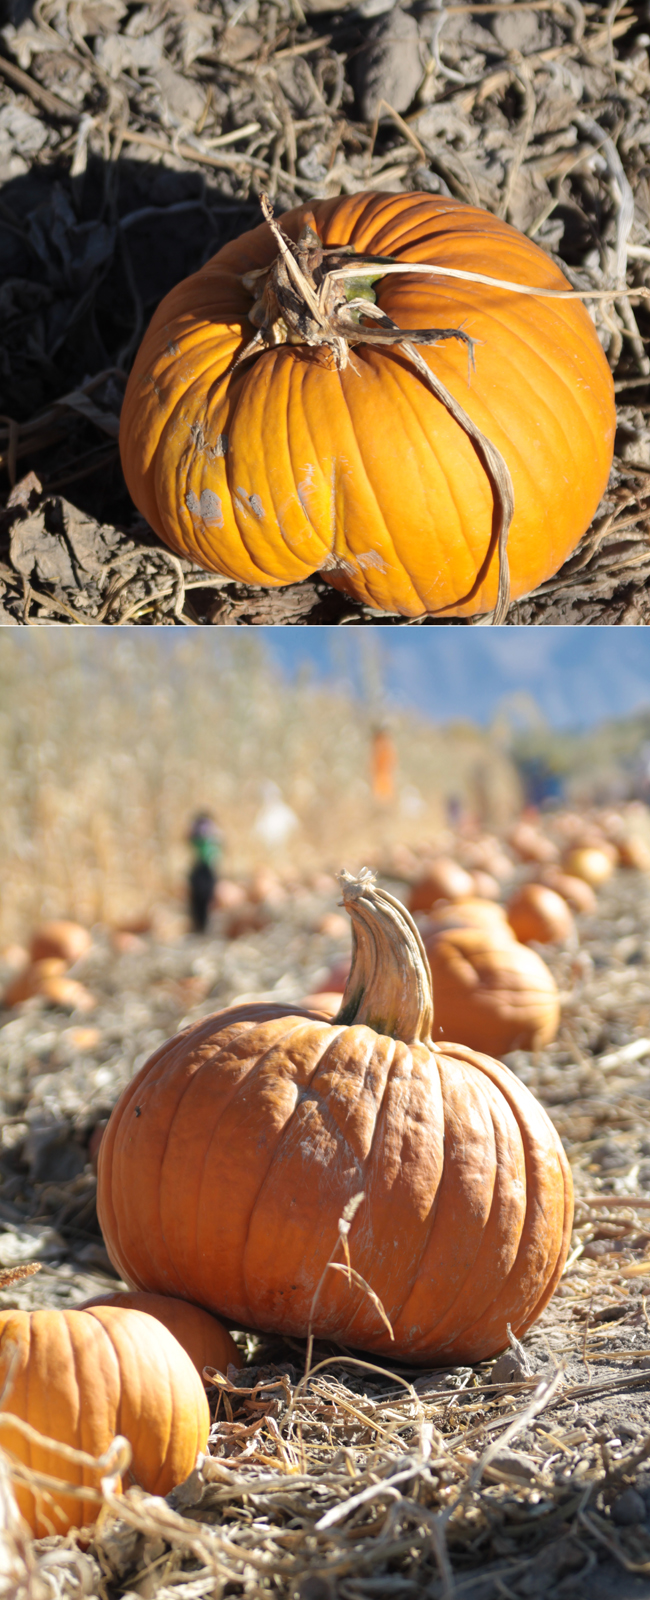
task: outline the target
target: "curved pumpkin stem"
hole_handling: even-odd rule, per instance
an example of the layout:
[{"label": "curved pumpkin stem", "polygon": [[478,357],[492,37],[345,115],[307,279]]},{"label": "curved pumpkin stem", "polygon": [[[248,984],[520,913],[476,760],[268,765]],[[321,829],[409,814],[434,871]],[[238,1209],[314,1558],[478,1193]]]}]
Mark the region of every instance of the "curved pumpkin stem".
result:
[{"label": "curved pumpkin stem", "polygon": [[421,1042],[432,1046],[433,1006],[431,974],[425,950],[416,925],[403,905],[376,885],[374,874],[365,867],[356,878],[344,871],[337,876],[342,890],[342,902],[351,917],[353,942],[351,969],[339,1012],[333,1021],[344,1024],[365,1024],[378,1033],[399,1039],[409,1045]]}]

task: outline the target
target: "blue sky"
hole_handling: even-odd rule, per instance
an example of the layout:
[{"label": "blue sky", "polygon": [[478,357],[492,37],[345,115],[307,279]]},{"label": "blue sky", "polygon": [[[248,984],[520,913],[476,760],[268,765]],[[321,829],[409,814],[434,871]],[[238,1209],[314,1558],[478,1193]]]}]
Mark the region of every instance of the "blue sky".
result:
[{"label": "blue sky", "polygon": [[536,705],[544,720],[558,728],[583,728],[612,717],[621,717],[650,706],[650,634],[643,629],[617,628],[575,629],[399,629],[378,627],[370,629],[314,628],[307,630],[260,628],[270,655],[288,678],[309,671],[315,679],[346,682],[358,693],[380,694],[385,706],[417,709],[437,722],[466,719],[486,725],[504,702]]}]

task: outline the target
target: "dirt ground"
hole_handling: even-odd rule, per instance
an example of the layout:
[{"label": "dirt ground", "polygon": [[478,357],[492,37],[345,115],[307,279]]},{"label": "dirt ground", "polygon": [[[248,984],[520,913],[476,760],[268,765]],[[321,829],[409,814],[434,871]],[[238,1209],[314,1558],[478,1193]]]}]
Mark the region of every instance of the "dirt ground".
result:
[{"label": "dirt ground", "polygon": [[[247,1365],[214,1392],[210,1455],[186,1485],[156,1505],[129,1491],[130,1521],[111,1522],[89,1549],[72,1557],[61,1539],[32,1547],[55,1596],[177,1596],[179,1600],[224,1593],[319,1600],[427,1594],[433,1600],[544,1596],[556,1600],[632,1600],[650,1594],[650,883],[646,874],[620,871],[600,893],[597,916],[578,918],[578,942],[571,950],[544,950],[562,993],[563,1015],[558,1041],[536,1056],[517,1051],[506,1061],[546,1105],[571,1158],[577,1194],[575,1230],[567,1268],[554,1300],[520,1345],[494,1362],[425,1373],[383,1361],[367,1371],[332,1346],[317,1344],[312,1361],[325,1363],[303,1387],[305,1343],[237,1335]],[[336,909],[336,896],[314,891],[276,909],[262,929],[226,940],[224,914],[216,914],[206,938],[182,932],[177,909],[162,938],[131,936],[119,952],[107,930],[95,929],[93,948],[73,972],[96,998],[95,1010],[71,1015],[36,1000],[1,1016],[0,1266],[38,1260],[39,1274],[0,1291],[0,1305],[68,1306],[117,1286],[97,1225],[93,1163],[98,1133],[125,1082],[166,1036],[232,1000],[263,995],[292,1003],[321,985],[332,961],[347,952],[348,937],[321,919]],[[403,897],[404,883],[386,883]]]},{"label": "dirt ground", "polygon": [[552,255],[578,290],[612,289],[612,299],[590,304],[616,380],[619,426],[610,486],[588,533],[559,574],[509,611],[508,624],[645,624],[649,619],[650,540],[647,303],[621,292],[623,286],[646,290],[650,281],[649,66],[646,5],[550,0],[440,5],[433,0],[401,6],[385,0],[199,0],[154,0],[141,6],[108,0],[5,0],[0,40],[0,449],[4,479],[0,517],[0,622],[5,624],[336,625],[408,624],[350,601],[316,578],[277,591],[252,589],[207,574],[167,552],[136,513],[124,488],[116,444],[124,382],[149,317],[163,295],[231,238],[260,220],[257,192],[265,187],[279,211],[310,198],[374,189],[429,192],[478,204],[511,222]]}]

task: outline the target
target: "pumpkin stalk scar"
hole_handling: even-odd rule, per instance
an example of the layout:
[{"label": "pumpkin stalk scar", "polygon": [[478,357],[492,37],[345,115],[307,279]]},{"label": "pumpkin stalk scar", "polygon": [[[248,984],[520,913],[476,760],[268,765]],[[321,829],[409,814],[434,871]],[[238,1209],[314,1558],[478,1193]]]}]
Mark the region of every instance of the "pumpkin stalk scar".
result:
[{"label": "pumpkin stalk scar", "polygon": [[[350,268],[351,247],[325,250],[315,229],[308,221],[294,244],[275,221],[271,204],[265,193],[260,195],[262,210],[281,252],[270,267],[242,275],[242,285],[257,296],[248,318],[259,331],[239,355],[234,365],[281,342],[329,348],[339,371],[351,364],[350,345],[359,344],[381,346],[401,344],[405,334],[376,305],[372,284],[382,278],[390,268],[399,272],[400,264],[393,258],[356,256]],[[473,365],[473,341],[461,328],[407,330],[410,343],[432,344],[452,337],[466,344]],[[366,320],[378,322],[380,326],[367,327]]]}]

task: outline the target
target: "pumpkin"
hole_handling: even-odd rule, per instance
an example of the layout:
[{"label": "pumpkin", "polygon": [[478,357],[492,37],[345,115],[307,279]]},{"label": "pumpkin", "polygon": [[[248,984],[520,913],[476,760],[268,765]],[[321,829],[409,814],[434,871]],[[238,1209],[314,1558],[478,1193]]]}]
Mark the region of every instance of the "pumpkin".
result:
[{"label": "pumpkin", "polygon": [[494,929],[499,933],[514,938],[505,910],[494,901],[472,898],[453,905],[440,905],[434,908],[423,926],[433,933],[449,928],[474,927],[489,930]]},{"label": "pumpkin", "polygon": [[45,958],[29,964],[26,969],[15,977],[7,987],[2,997],[2,1005],[10,1008],[38,995],[50,1004],[66,1010],[87,1012],[95,1008],[96,1002],[95,998],[86,987],[76,980],[66,976],[66,962],[55,958]]},{"label": "pumpkin", "polygon": [[575,936],[575,927],[569,906],[564,898],[553,889],[541,884],[529,883],[521,886],[509,900],[506,908],[508,921],[519,941],[523,943],[565,943]]},{"label": "pumpkin", "polygon": [[[210,1418],[204,1387],[189,1357],[168,1330],[144,1312],[100,1304],[86,1310],[0,1311],[0,1388],[0,1409],[25,1421],[49,1439],[100,1457],[116,1434],[124,1435],[132,1446],[132,1462],[122,1486],[135,1482],[149,1492],[163,1496],[192,1472],[198,1452],[206,1450]],[[77,1499],[52,1488],[53,1501],[34,1498],[31,1490],[18,1485],[17,1498],[22,1514],[38,1536],[95,1521],[100,1502]],[[99,1487],[99,1474],[58,1454],[54,1446],[34,1443],[10,1424],[0,1427],[0,1443],[28,1467],[76,1486]]]},{"label": "pumpkin", "polygon": [[446,1039],[457,1039],[475,1050],[482,1045],[500,1057],[515,1049],[536,1050],[551,1042],[557,1031],[560,1013],[559,997],[553,976],[540,956],[508,934],[504,935],[496,929],[452,928],[439,933],[424,933],[424,941],[431,968],[437,1031]]},{"label": "pumpkin", "polygon": [[93,1010],[97,1003],[93,994],[80,981],[57,974],[43,977],[39,986],[38,993],[51,1005],[70,1012],[88,1012]]},{"label": "pumpkin", "polygon": [[245,887],[240,883],[226,879],[219,879],[215,887],[213,903],[218,910],[227,911],[238,909],[246,903],[247,895]]},{"label": "pumpkin", "polygon": [[557,846],[533,824],[521,820],[511,831],[509,835],[509,842],[512,848],[521,861],[542,864],[557,862],[559,855]]},{"label": "pumpkin", "polygon": [[564,899],[573,911],[588,914],[595,914],[597,907],[597,900],[592,888],[585,880],[565,872],[558,867],[552,866],[544,869],[541,875],[541,881]]},{"label": "pumpkin", "polygon": [[319,1012],[331,1017],[335,1016],[340,1009],[343,991],[333,991],[326,990],[313,993],[305,997],[301,1003],[306,1009]]},{"label": "pumpkin", "polygon": [[202,1308],[176,1298],[133,1291],[96,1297],[83,1303],[78,1309],[84,1310],[103,1305],[138,1311],[154,1318],[170,1332],[189,1356],[198,1373],[202,1375],[205,1366],[226,1373],[228,1365],[241,1366],[241,1356],[230,1334],[218,1321]]},{"label": "pumpkin", "polygon": [[473,894],[480,899],[498,900],[501,892],[501,888],[496,878],[491,874],[480,869],[476,869],[472,874]]},{"label": "pumpkin", "polygon": [[503,844],[496,836],[486,835],[474,840],[458,840],[458,858],[467,869],[473,872],[478,869],[498,880],[511,878],[513,871],[513,865],[506,853]]},{"label": "pumpkin", "polygon": [[286,891],[280,877],[271,867],[260,866],[252,875],[248,889],[248,900],[255,904],[274,905],[282,903],[286,898]]},{"label": "pumpkin", "polygon": [[337,992],[342,995],[348,983],[351,961],[350,954],[339,958],[334,962],[327,975],[322,992]]},{"label": "pumpkin", "polygon": [[411,887],[408,904],[410,912],[427,911],[439,900],[458,901],[472,897],[474,893],[474,883],[471,875],[453,859],[446,857],[440,857],[427,863]]},{"label": "pumpkin", "polygon": [[638,835],[622,836],[617,842],[618,864],[625,868],[646,871],[650,871],[650,849],[644,839]]},{"label": "pumpkin", "polygon": [[44,958],[37,961],[31,962],[21,971],[17,973],[7,986],[2,997],[2,1005],[10,1009],[43,992],[43,986],[55,979],[62,979],[66,971],[66,962],[59,958]]},{"label": "pumpkin", "polygon": [[584,879],[591,887],[598,888],[612,875],[616,854],[599,846],[577,846],[569,851],[563,858],[563,870],[570,875]]},{"label": "pumpkin", "polygon": [[30,941],[30,957],[32,962],[50,958],[58,958],[70,966],[89,952],[93,940],[87,929],[75,922],[63,920],[48,921],[37,928]]},{"label": "pumpkin", "polygon": [[[101,1144],[97,1205],[109,1256],[130,1282],[154,1291],[183,1295],[238,1323],[304,1338],[311,1322],[315,1335],[421,1365],[480,1360],[507,1346],[508,1322],[519,1335],[539,1316],[562,1272],[571,1225],[571,1181],[560,1139],[542,1107],[519,1080],[499,1063],[455,1044],[433,1044],[430,974],[420,936],[408,912],[366,874],[341,876],[343,899],[353,924],[353,965],[340,1011],[334,1023],[296,1006],[245,1003],[202,1020],[159,1048],[120,1097]],[[392,1340],[370,1296],[343,1272],[326,1270],[344,1210],[362,1191],[365,1197],[349,1226],[351,1264],[379,1298],[392,1325]]]},{"label": "pumpkin", "polygon": [[[268,221],[232,242],[162,300],[136,357],[122,408],[120,443],[126,485],[146,520],[176,553],[239,581],[274,587],[320,573],[331,585],[381,610],[415,617],[427,613],[468,616],[494,609],[499,594],[501,505],[496,502],[494,450],[511,476],[515,508],[507,545],[512,599],[528,592],[554,573],[581,538],[605,490],[612,458],[615,417],[612,377],[588,313],[578,300],[535,297],[446,274],[453,269],[563,293],[571,288],[549,256],[510,226],[477,207],[424,193],[365,193],[307,203],[279,217],[278,224],[295,247],[284,255]],[[430,265],[443,274],[396,272],[395,264]],[[411,354],[393,341],[412,333]]]}]

